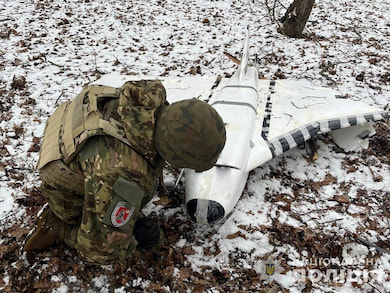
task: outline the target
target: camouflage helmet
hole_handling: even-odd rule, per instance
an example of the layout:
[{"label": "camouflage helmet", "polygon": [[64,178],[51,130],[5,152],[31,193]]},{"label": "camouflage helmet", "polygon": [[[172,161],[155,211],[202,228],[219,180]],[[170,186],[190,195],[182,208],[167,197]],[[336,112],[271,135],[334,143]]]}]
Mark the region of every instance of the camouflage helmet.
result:
[{"label": "camouflage helmet", "polygon": [[225,145],[226,137],[225,127],[223,121],[215,109],[206,103],[195,99],[190,99],[174,103],[164,108],[159,114],[156,125],[155,142],[157,150],[164,159],[174,167],[179,168],[189,168],[198,171],[203,171],[209,169],[214,166],[220,153]]}]

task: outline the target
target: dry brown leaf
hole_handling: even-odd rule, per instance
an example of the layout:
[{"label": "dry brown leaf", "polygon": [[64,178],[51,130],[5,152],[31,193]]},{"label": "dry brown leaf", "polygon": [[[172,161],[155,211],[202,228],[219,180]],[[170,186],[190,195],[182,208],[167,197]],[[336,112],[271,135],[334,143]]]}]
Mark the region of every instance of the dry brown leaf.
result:
[{"label": "dry brown leaf", "polygon": [[156,205],[167,205],[172,202],[172,199],[167,196],[160,196],[160,199],[156,201],[152,202]]},{"label": "dry brown leaf", "polygon": [[191,276],[192,274],[192,270],[191,270],[188,268],[180,268],[179,280],[184,280]]},{"label": "dry brown leaf", "polygon": [[225,237],[228,239],[231,239],[239,237],[246,239],[247,239],[245,235],[240,231],[236,231],[238,232],[231,234]]},{"label": "dry brown leaf", "polygon": [[334,200],[340,203],[347,204],[351,203],[350,202],[348,198],[342,195],[335,195],[334,198]]},{"label": "dry brown leaf", "polygon": [[182,250],[183,254],[191,255],[195,254],[195,250],[191,247],[193,246],[184,246]]}]

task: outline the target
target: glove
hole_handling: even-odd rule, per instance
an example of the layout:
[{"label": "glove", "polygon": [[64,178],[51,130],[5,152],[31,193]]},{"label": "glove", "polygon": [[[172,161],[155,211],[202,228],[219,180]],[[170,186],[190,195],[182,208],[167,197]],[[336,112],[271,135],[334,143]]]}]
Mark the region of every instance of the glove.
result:
[{"label": "glove", "polygon": [[143,217],[143,218],[138,219],[135,224],[133,231],[133,234],[135,238],[138,242],[138,248],[146,248],[159,244],[160,240],[160,228],[156,222],[152,219],[147,217]]}]

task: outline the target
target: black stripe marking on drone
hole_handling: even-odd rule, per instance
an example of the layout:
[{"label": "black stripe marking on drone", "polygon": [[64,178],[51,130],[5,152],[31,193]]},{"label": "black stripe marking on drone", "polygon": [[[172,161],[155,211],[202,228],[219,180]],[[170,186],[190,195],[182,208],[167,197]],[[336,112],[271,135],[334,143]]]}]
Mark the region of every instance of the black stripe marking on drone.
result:
[{"label": "black stripe marking on drone", "polygon": [[274,81],[270,81],[269,92],[267,99],[265,110],[265,115],[263,121],[262,136],[266,141],[269,133],[269,131],[270,124],[272,109],[271,96],[275,91],[275,86],[276,82]]},{"label": "black stripe marking on drone", "polygon": [[348,119],[348,123],[352,126],[357,125],[357,118],[355,117],[349,117]]},{"label": "black stripe marking on drone", "polygon": [[368,114],[370,115],[365,115],[364,118],[366,121],[375,121],[374,115],[372,114]]},{"label": "black stripe marking on drone", "polygon": [[334,130],[340,129],[341,128],[341,124],[340,119],[333,119],[335,120],[330,120],[328,121],[328,125],[329,129]]},{"label": "black stripe marking on drone", "polygon": [[[275,143],[271,143],[269,144],[269,148],[271,152],[273,157],[277,157],[275,156],[282,154],[276,151],[278,149],[278,150],[282,149],[282,153],[297,146],[304,144],[305,140],[304,134],[303,134],[302,130],[298,129],[293,132],[291,132],[278,139]],[[306,129],[311,137],[313,137],[317,135],[320,130],[320,126],[317,122],[317,125],[313,126],[312,124],[306,126],[302,129]],[[290,137],[294,142],[296,142],[291,145],[286,138]],[[275,145],[280,145],[280,147],[276,148]]]},{"label": "black stripe marking on drone", "polygon": [[[265,132],[264,129],[265,128],[269,128],[270,124],[270,120],[266,119],[264,119],[263,122],[263,134]],[[268,130],[267,133],[268,135]],[[264,136],[263,137],[264,139]]]},{"label": "black stripe marking on drone", "polygon": [[[269,148],[271,152],[273,157],[280,155],[280,148],[284,152],[299,145],[303,144],[305,140],[303,133],[301,129],[306,129],[311,137],[316,136],[321,130],[320,123],[316,122],[318,123],[306,125],[304,128],[297,129],[291,132],[286,134],[282,137],[275,140],[274,139],[274,143],[269,142]],[[378,115],[371,114],[367,114],[359,116],[353,116],[346,118],[350,126],[354,126],[358,124],[358,118],[364,118],[367,122],[372,121],[383,119],[390,119],[390,114],[385,111],[384,112],[378,113]],[[333,119],[323,123],[327,123],[330,130],[336,130],[341,128],[341,119]],[[296,144],[290,145],[287,139],[289,137],[293,139]],[[276,149],[275,145],[280,147],[277,148]]]},{"label": "black stripe marking on drone", "polygon": [[315,137],[313,136],[317,135],[320,130],[320,127],[318,123],[316,127],[315,127],[312,125],[310,125],[306,126],[306,128],[308,131],[310,135],[310,137]]},{"label": "black stripe marking on drone", "polygon": [[282,147],[283,152],[285,152],[290,149],[290,145],[285,137],[284,137],[280,139],[279,140],[279,141]]},{"label": "black stripe marking on drone", "polygon": [[275,146],[271,143],[270,145],[269,143],[269,148],[271,152],[273,158],[275,158],[277,156],[275,150]]},{"label": "black stripe marking on drone", "polygon": [[299,130],[295,132],[291,134],[291,135],[295,142],[297,146],[298,146],[304,143],[305,141],[303,133]]}]

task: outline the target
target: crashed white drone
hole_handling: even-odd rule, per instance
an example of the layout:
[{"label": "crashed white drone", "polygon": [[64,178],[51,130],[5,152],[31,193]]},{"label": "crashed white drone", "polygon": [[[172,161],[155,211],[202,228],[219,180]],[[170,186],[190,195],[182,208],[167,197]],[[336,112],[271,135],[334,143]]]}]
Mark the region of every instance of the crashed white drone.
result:
[{"label": "crashed white drone", "polygon": [[[159,78],[166,87],[168,102],[189,98],[209,99],[209,104],[215,108],[225,122],[227,137],[226,144],[215,166],[209,170],[202,172],[196,172],[190,169],[186,170],[185,200],[188,213],[198,223],[212,223],[227,216],[235,206],[243,191],[250,171],[260,166],[275,157],[299,145],[321,133],[331,132],[335,143],[347,151],[351,151],[368,147],[368,138],[375,134],[371,122],[390,118],[388,112],[368,105],[362,102],[354,101],[338,96],[336,91],[315,86],[307,81],[267,80],[259,80],[257,70],[253,67],[248,66],[248,35],[247,37],[241,62],[235,74],[230,79],[222,79],[215,91],[211,89],[217,78],[195,77],[173,78]],[[139,77],[108,74],[94,83],[118,87],[128,80],[146,79]]]}]

